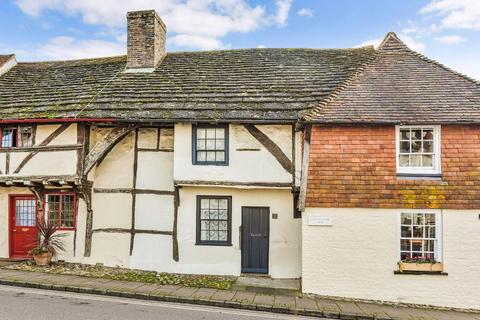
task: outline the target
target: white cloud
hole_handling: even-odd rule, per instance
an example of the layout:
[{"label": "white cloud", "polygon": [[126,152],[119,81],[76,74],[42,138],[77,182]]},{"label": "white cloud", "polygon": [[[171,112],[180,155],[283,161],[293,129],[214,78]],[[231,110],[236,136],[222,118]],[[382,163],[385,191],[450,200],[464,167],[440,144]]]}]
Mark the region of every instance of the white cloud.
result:
[{"label": "white cloud", "polygon": [[355,46],[355,47],[359,48],[357,47],[374,46],[376,48],[380,45],[383,40],[382,38],[373,38],[368,40],[367,40]]},{"label": "white cloud", "polygon": [[261,44],[256,47],[258,48],[266,48],[266,46],[262,44]]},{"label": "white cloud", "polygon": [[462,37],[458,35],[448,35],[446,36],[436,37],[435,40],[442,43],[449,44],[454,44],[464,42],[466,41],[466,38]]},{"label": "white cloud", "polygon": [[[406,34],[399,34],[398,36],[400,39],[402,41],[411,49],[418,52],[424,52],[426,47],[425,44],[421,42]],[[381,44],[384,38],[373,38],[363,42],[356,46],[354,47],[360,47],[372,45],[376,48]]]},{"label": "white cloud", "polygon": [[433,14],[442,17],[440,28],[455,29],[467,29],[480,30],[480,0],[433,0],[419,11],[423,14]]},{"label": "white cloud", "polygon": [[40,47],[37,52],[40,58],[57,60],[70,59],[93,58],[93,57],[112,56],[126,54],[126,46],[106,41],[94,40],[79,40],[69,37],[61,36],[63,37],[56,37],[51,39],[45,44]]},{"label": "white cloud", "polygon": [[309,17],[309,18],[313,17],[314,13],[312,9],[306,8],[300,8],[302,9],[298,10],[297,14],[300,16],[305,17]]},{"label": "white cloud", "polygon": [[170,43],[184,43],[188,47],[194,47],[183,40],[188,37],[198,44],[198,48],[212,48],[216,45],[221,46],[221,38],[230,33],[240,32],[244,33],[253,31],[263,27],[275,25],[284,26],[287,22],[292,0],[274,0],[269,10],[263,5],[250,5],[247,0],[113,0],[16,0],[17,5],[27,14],[38,17],[44,10],[53,10],[68,15],[79,15],[86,24],[105,26],[108,29],[117,30],[124,30],[126,26],[126,12],[136,10],[155,9],[166,23],[168,31],[178,37]]},{"label": "white cloud", "polygon": [[169,43],[171,43],[177,46],[191,48],[198,48],[202,50],[208,50],[221,49],[226,47],[220,40],[214,38],[198,36],[194,35],[178,35],[168,39]]},{"label": "white cloud", "polygon": [[279,26],[283,26],[286,24],[291,6],[292,2],[292,0],[276,0],[275,3],[277,7],[277,12],[275,17],[275,21]]}]

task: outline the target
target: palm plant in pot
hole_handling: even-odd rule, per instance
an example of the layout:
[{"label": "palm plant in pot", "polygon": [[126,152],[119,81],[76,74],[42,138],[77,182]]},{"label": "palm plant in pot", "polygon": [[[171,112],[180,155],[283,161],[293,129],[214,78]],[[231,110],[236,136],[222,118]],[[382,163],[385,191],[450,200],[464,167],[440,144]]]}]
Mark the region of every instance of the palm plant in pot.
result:
[{"label": "palm plant in pot", "polygon": [[37,220],[37,228],[40,236],[40,240],[39,244],[29,251],[29,254],[33,256],[36,264],[40,266],[45,266],[50,264],[54,256],[55,256],[60,252],[65,250],[64,238],[66,234],[64,233],[56,233],[59,228],[56,223],[48,222],[41,218]]}]

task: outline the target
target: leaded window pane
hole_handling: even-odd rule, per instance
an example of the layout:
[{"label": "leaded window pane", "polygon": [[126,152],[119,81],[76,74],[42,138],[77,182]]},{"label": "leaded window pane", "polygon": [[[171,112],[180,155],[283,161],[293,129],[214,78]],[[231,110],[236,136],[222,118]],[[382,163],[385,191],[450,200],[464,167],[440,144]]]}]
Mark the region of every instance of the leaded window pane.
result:
[{"label": "leaded window pane", "polygon": [[76,211],[75,196],[72,194],[47,194],[46,196],[45,209],[48,223],[55,224],[62,228],[75,228],[75,215]]},{"label": "leaded window pane", "polygon": [[226,159],[226,128],[223,127],[219,128],[211,127],[213,128],[196,128],[196,140],[195,144],[196,148],[196,162],[221,163],[225,163]]},{"label": "leaded window pane", "polygon": [[200,243],[203,242],[213,243],[218,242],[227,242],[229,238],[229,233],[230,213],[229,198],[213,197],[202,197],[199,202],[200,208],[198,208],[199,212],[199,224],[200,222],[199,231],[199,239]]}]

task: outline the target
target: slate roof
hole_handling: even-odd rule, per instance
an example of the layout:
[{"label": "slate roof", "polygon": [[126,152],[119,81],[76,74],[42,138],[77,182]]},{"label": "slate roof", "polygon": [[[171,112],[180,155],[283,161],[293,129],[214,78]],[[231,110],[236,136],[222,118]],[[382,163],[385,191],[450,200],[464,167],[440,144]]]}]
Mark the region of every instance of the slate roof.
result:
[{"label": "slate roof", "polygon": [[373,47],[351,49],[249,49],[218,51],[168,53],[154,73],[125,73],[126,56],[118,57],[59,62],[20,63],[0,78],[0,119],[77,118],[117,118],[123,120],[160,120],[171,121],[211,119],[220,120],[289,120],[297,120],[298,112],[316,106],[376,53]]},{"label": "slate roof", "polygon": [[480,123],[480,83],[456,72],[411,50],[393,33],[389,33],[377,51],[376,55],[370,62],[359,68],[357,72],[336,89],[331,95],[311,111],[305,114],[304,118],[307,122],[324,123],[384,123],[405,124]]}]

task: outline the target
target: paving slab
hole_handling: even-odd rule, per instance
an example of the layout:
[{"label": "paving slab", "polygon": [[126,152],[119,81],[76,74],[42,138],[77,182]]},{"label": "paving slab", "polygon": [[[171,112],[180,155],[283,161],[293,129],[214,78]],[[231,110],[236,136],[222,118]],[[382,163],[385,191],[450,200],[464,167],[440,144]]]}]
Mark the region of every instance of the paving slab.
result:
[{"label": "paving slab", "polygon": [[199,288],[193,295],[193,297],[196,299],[203,299],[210,300],[214,294],[218,291],[217,289],[207,288]]},{"label": "paving slab", "polygon": [[180,287],[180,288],[174,291],[169,294],[170,295],[178,297],[183,297],[185,298],[193,296],[199,289],[198,288],[188,287]]},{"label": "paving slab", "polygon": [[323,311],[328,312],[340,313],[340,309],[339,307],[334,300],[329,300],[318,298],[315,300],[319,309]]},{"label": "paving slab", "polygon": [[218,290],[211,298],[212,300],[223,301],[228,301],[232,300],[236,293],[236,291],[228,290]]},{"label": "paving slab", "polygon": [[241,291],[237,291],[235,295],[231,300],[242,303],[253,303],[256,293],[250,292]]},{"label": "paving slab", "polygon": [[319,308],[315,300],[315,299],[307,297],[295,297],[296,307],[300,309],[307,310],[319,310]]},{"label": "paving slab", "polygon": [[296,308],[296,304],[295,297],[287,296],[275,296],[275,302],[274,300],[275,306],[276,306],[292,308]]},{"label": "paving slab", "polygon": [[390,318],[388,314],[377,304],[367,303],[357,302],[356,305],[365,313],[369,315],[374,316],[377,318]]},{"label": "paving slab", "polygon": [[257,294],[253,302],[258,305],[267,306],[273,306],[274,304],[274,296],[271,295]]}]

